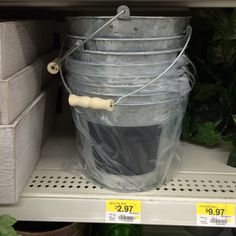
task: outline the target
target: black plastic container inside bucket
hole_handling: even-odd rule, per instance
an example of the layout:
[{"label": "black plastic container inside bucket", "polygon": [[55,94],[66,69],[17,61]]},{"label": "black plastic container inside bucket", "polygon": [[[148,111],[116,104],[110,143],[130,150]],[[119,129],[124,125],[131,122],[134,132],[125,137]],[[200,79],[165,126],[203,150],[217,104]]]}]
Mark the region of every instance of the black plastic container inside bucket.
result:
[{"label": "black plastic container inside bucket", "polygon": [[128,127],[110,126],[106,126],[88,122],[89,133],[94,144],[92,147],[93,153],[95,160],[96,165],[98,169],[110,174],[131,176],[134,175],[141,175],[153,171],[155,168],[157,156],[160,137],[161,133],[161,129],[160,125],[145,126],[139,127]]}]

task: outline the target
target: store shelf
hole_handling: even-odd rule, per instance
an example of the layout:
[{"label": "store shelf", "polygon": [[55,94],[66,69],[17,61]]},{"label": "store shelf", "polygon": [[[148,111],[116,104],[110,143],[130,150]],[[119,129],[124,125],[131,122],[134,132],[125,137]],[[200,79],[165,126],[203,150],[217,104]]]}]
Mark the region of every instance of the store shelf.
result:
[{"label": "store shelf", "polygon": [[184,143],[184,158],[181,171],[175,176],[171,182],[159,189],[155,189],[151,191],[139,193],[120,193],[108,190],[103,188],[98,185],[87,180],[81,176],[75,175],[67,169],[67,165],[76,154],[73,138],[66,136],[53,136],[47,142],[42,151],[42,157],[31,177],[27,186],[22,194],[18,204],[14,205],[0,206],[0,212],[12,215],[21,220],[65,221],[94,222],[104,222],[105,216],[105,203],[106,199],[140,199],[142,211],[141,214],[143,224],[180,225],[196,225],[195,205],[197,202],[230,203],[236,204],[236,169],[226,166],[228,153],[226,151],[217,149],[208,149],[190,144]]},{"label": "store shelf", "polygon": [[[103,0],[104,1],[94,0],[87,0],[89,1],[81,0],[66,0],[68,1],[62,0],[7,0],[0,0],[0,6],[16,6],[39,7],[72,7],[76,6],[81,7],[87,7],[100,6],[105,7],[122,4],[125,2],[121,0],[117,1]],[[175,7],[235,7],[236,5],[235,0],[150,0],[146,1],[140,0],[130,0],[126,2],[127,5],[138,6],[154,6]]]}]

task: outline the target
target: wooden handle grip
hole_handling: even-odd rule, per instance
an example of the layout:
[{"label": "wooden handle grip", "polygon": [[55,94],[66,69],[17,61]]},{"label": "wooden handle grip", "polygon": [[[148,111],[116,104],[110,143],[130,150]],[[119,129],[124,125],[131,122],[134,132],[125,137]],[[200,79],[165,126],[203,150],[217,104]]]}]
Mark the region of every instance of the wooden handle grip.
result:
[{"label": "wooden handle grip", "polygon": [[52,74],[57,74],[59,71],[59,62],[60,58],[58,57],[56,58],[52,61],[49,63],[48,62],[47,68],[48,72]]},{"label": "wooden handle grip", "polygon": [[79,106],[85,108],[89,108],[93,109],[102,110],[112,111],[114,107],[114,101],[111,99],[103,99],[95,97],[92,98],[87,96],[79,96],[71,94],[70,96],[69,94],[69,104],[72,106]]}]

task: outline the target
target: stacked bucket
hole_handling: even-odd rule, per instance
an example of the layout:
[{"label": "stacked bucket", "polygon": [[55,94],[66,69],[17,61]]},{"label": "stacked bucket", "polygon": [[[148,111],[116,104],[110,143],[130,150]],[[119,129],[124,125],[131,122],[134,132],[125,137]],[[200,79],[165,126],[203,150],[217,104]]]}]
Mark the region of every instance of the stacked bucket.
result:
[{"label": "stacked bucket", "polygon": [[[82,170],[86,177],[94,180],[104,186],[119,191],[144,191],[161,185],[170,179],[181,161],[181,149],[179,141],[184,113],[186,108],[191,79],[188,65],[189,61],[186,55],[179,56],[187,42],[189,35],[186,35],[186,28],[189,22],[189,17],[131,17],[116,19],[91,39],[84,44],[82,49],[76,51],[66,58],[66,77],[71,93],[80,96],[98,97],[104,99],[112,99],[114,103],[114,109],[110,111],[78,107],[72,107],[73,118],[77,131],[77,141],[78,157],[74,167]],[[68,19],[69,31],[68,37],[70,46],[76,45],[85,40],[113,17],[73,17]],[[169,70],[164,71],[173,64]],[[161,74],[160,78],[156,79]]]}]

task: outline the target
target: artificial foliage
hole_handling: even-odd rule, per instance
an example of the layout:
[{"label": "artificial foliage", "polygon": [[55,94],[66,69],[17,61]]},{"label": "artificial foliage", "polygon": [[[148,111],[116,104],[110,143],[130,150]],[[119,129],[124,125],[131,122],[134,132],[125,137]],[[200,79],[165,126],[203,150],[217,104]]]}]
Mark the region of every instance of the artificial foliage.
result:
[{"label": "artificial foliage", "polygon": [[8,215],[0,215],[0,236],[19,236],[21,235],[17,234],[13,227],[13,226],[16,222],[15,218],[12,217]]},{"label": "artificial foliage", "polygon": [[206,9],[195,12],[192,19],[193,35],[189,46],[188,53],[197,68],[198,73],[195,86],[190,95],[188,109],[184,121],[182,135],[182,139],[198,144],[209,147],[224,146],[230,150],[230,155],[228,161],[228,165],[236,167],[236,9]]}]

